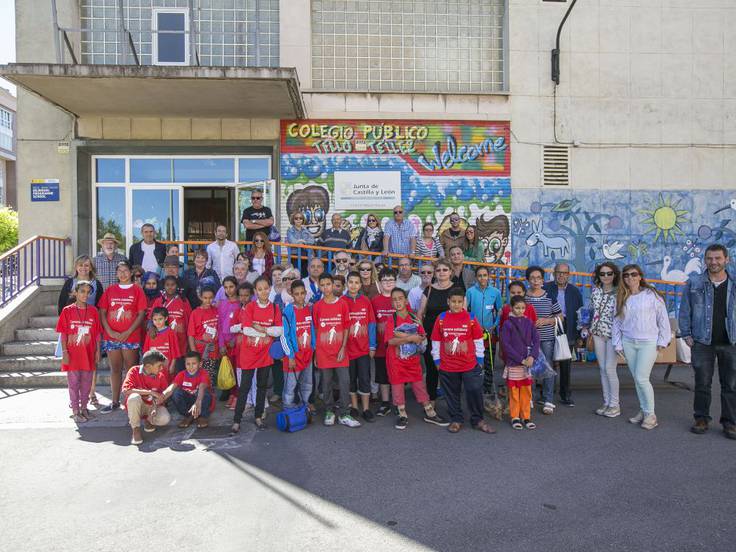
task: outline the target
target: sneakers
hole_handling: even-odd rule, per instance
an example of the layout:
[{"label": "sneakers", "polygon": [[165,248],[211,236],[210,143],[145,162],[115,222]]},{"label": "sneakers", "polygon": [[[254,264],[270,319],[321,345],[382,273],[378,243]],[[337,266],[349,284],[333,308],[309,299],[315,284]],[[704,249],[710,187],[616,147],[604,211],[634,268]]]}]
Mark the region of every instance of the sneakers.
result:
[{"label": "sneakers", "polygon": [[225,407],[226,409],[230,410],[234,410],[237,401],[237,397],[235,396],[230,396],[227,400]]},{"label": "sneakers", "polygon": [[120,409],[120,404],[118,403],[112,403],[102,408],[100,411],[103,414],[108,414]]},{"label": "sneakers", "polygon": [[325,414],[324,421],[324,425],[327,426],[333,426],[335,423],[335,419],[336,417],[334,412],[330,410],[328,410]]},{"label": "sneakers", "polygon": [[561,404],[568,407],[575,407],[575,403],[573,399],[571,398],[561,398],[560,401]]},{"label": "sneakers", "polygon": [[359,416],[359,412],[356,408],[352,408],[352,406],[349,411],[350,416],[357,419]]},{"label": "sneakers", "polygon": [[431,416],[425,412],[424,418],[424,422],[436,425],[441,427],[445,427],[449,426],[449,422],[440,416],[435,413]]},{"label": "sneakers", "polygon": [[398,416],[394,427],[399,430],[405,430],[408,424],[408,418],[405,416]]},{"label": "sneakers", "polygon": [[543,414],[547,415],[551,415],[554,413],[555,405],[552,403],[546,402],[543,404],[543,408],[542,410]]},{"label": "sneakers", "polygon": [[709,428],[708,421],[702,418],[698,418],[691,427],[690,430],[692,433],[701,435],[707,432]]},{"label": "sneakers", "polygon": [[363,419],[367,422],[372,423],[375,421],[375,416],[373,412],[369,409],[363,411],[362,415]]},{"label": "sneakers", "polygon": [[656,415],[654,413],[645,415],[642,421],[641,426],[642,429],[649,430],[653,429],[658,426]]},{"label": "sneakers", "polygon": [[145,420],[144,421],[144,431],[148,433],[150,433],[156,431],[156,426],[155,426],[147,419]]},{"label": "sneakers", "polygon": [[378,409],[376,413],[377,416],[384,417],[391,413],[391,408],[389,404],[387,403],[382,403],[382,404]]},{"label": "sneakers", "polygon": [[139,445],[143,443],[142,435],[140,427],[135,427],[137,428],[132,428],[132,433],[131,444],[134,445]]},{"label": "sneakers", "polygon": [[609,418],[613,418],[617,417],[621,415],[621,411],[620,407],[616,406],[617,407],[608,407],[605,411],[603,415]]},{"label": "sneakers", "polygon": [[348,414],[339,417],[339,423],[348,427],[355,428],[361,426],[361,423],[352,416]]},{"label": "sneakers", "polygon": [[595,414],[599,416],[604,416],[605,414],[605,412],[608,408],[608,406],[604,404],[602,406],[595,410]]},{"label": "sneakers", "polygon": [[733,440],[736,440],[736,425],[732,424],[724,424],[723,427],[723,432],[725,436],[726,437]]},{"label": "sneakers", "polygon": [[644,417],[644,413],[640,410],[634,417],[628,419],[629,423],[635,424],[639,424],[643,421]]}]

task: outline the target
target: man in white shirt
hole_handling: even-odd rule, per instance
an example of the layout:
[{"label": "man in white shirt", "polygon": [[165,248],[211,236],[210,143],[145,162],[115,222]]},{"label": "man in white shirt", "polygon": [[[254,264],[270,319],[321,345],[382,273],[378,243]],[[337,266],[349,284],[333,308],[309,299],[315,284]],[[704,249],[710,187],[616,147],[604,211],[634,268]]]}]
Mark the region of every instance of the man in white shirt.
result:
[{"label": "man in white shirt", "polygon": [[128,256],[129,260],[132,265],[140,265],[144,271],[159,272],[166,255],[166,246],[156,240],[156,231],[154,226],[149,223],[144,223],[141,228],[141,234],[142,240],[131,245]]},{"label": "man in white shirt", "polygon": [[420,285],[421,281],[420,277],[412,273],[411,260],[405,257],[398,260],[398,276],[396,282],[396,286],[408,293],[414,288]]},{"label": "man in white shirt", "polygon": [[207,268],[212,268],[217,274],[221,282],[224,277],[233,276],[233,266],[239,253],[238,245],[234,242],[227,239],[227,228],[223,225],[217,225],[215,235],[215,241],[208,245],[206,249],[208,256]]}]

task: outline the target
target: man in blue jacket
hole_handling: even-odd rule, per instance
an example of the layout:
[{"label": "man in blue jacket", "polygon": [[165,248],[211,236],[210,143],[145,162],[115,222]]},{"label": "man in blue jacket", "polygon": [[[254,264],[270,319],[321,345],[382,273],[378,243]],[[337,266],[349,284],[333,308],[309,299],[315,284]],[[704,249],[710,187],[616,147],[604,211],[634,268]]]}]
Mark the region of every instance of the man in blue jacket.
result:
[{"label": "man in blue jacket", "polygon": [[490,284],[489,269],[484,266],[476,266],[475,271],[475,277],[476,283],[469,288],[466,292],[467,309],[481,324],[484,334],[483,340],[485,349],[484,362],[484,381],[483,385],[484,401],[484,408],[491,414],[495,414],[499,404],[494,380],[493,367],[494,352],[491,343],[490,337],[498,324],[500,314],[503,304],[501,293],[497,288]]},{"label": "man in blue jacket", "polygon": [[129,262],[133,265],[139,265],[143,267],[144,271],[159,272],[166,256],[166,246],[162,243],[156,240],[156,231],[154,226],[149,223],[145,223],[141,228],[142,240],[131,245],[129,249]]},{"label": "man in blue jacket", "polygon": [[680,333],[692,350],[692,364],[695,376],[694,415],[695,421],[690,430],[697,435],[707,432],[710,419],[711,387],[715,362],[717,358],[721,391],[721,423],[726,437],[736,440],[736,289],[735,277],[726,270],[729,260],[727,248],[720,244],[711,244],[706,248],[705,255],[706,273],[691,275],[684,289],[678,317]]},{"label": "man in blue jacket", "polygon": [[[578,288],[574,284],[569,284],[570,268],[567,263],[561,262],[554,265],[554,280],[544,284],[544,289],[552,300],[556,300],[563,312],[565,324],[565,330],[571,351],[575,350],[574,346],[580,336],[577,327],[578,309],[583,306],[582,295]],[[575,406],[571,393],[570,385],[571,373],[571,360],[559,361],[559,391],[561,404],[571,407]]]}]

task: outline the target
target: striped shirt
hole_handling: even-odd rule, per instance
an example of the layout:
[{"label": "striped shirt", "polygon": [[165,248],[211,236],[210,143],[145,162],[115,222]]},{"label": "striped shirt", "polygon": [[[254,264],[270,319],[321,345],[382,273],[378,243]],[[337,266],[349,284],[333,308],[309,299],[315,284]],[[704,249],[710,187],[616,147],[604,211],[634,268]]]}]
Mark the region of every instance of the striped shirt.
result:
[{"label": "striped shirt", "polygon": [[409,220],[404,220],[401,224],[397,224],[393,219],[386,223],[383,234],[389,236],[389,245],[388,249],[389,253],[403,254],[407,255],[415,253],[411,250],[411,238],[417,239],[417,231],[414,225]]},{"label": "striped shirt", "polygon": [[104,253],[99,253],[94,259],[95,269],[97,277],[102,284],[105,290],[111,285],[117,283],[117,264],[123,261],[127,261],[127,258],[121,254],[116,252],[113,255],[112,259],[108,259]]},{"label": "striped shirt", "polygon": [[440,257],[444,257],[444,251],[438,237],[432,238],[432,244],[431,248],[427,246],[423,237],[420,238],[417,238],[415,254],[419,256],[436,258]]},{"label": "striped shirt", "polygon": [[[526,299],[527,303],[533,305],[538,318],[548,318],[558,316],[562,311],[557,301],[553,299],[545,292],[542,296],[534,297],[527,294]],[[553,341],[555,338],[555,325],[545,325],[537,328],[540,337],[540,341]]]}]

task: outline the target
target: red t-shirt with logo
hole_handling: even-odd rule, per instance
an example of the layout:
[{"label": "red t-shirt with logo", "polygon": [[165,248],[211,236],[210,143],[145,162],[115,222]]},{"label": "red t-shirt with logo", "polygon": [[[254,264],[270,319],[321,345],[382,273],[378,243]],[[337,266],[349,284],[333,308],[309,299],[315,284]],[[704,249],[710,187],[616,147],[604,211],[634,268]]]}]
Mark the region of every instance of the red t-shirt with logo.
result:
[{"label": "red t-shirt with logo", "polygon": [[160,307],[166,308],[169,314],[168,319],[168,325],[171,330],[175,332],[179,343],[180,355],[187,351],[187,334],[188,322],[192,311],[189,302],[176,295],[173,299],[169,299],[162,296],[155,299],[152,305],[152,309]]},{"label": "red t-shirt with logo", "polygon": [[[125,378],[122,389],[124,392],[134,389],[140,389],[154,391],[161,393],[165,390],[168,385],[168,381],[165,373],[165,369],[160,370],[156,375],[149,375],[144,372],[142,365],[132,366]],[[145,395],[141,397],[145,403],[152,404],[152,396]],[[124,405],[127,405],[127,394],[124,400]]]},{"label": "red t-shirt with logo", "polygon": [[[406,358],[401,358],[398,353],[399,346],[392,346],[387,344],[394,336],[394,326],[393,316],[387,318],[384,338],[386,346],[386,364],[389,381],[392,384],[397,384],[414,382],[422,380],[422,371],[419,354]],[[414,324],[418,326],[417,333],[422,336],[426,335],[422,324],[418,322],[410,316],[402,317],[397,315],[396,320],[396,326],[400,326],[403,324]]]},{"label": "red t-shirt with logo", "polygon": [[189,320],[187,334],[195,339],[196,350],[204,357],[205,347],[210,349],[209,359],[217,359],[219,355],[219,350],[217,336],[218,312],[215,307],[204,308],[200,306],[193,311]]},{"label": "red t-shirt with logo", "polygon": [[[106,320],[111,330],[120,333],[127,331],[132,325],[139,313],[147,310],[147,300],[145,294],[140,286],[133,284],[125,289],[118,284],[113,284],[105,290],[97,308],[106,310]],[[139,343],[141,339],[142,324],[140,330],[132,332],[127,339],[126,343]],[[107,332],[103,330],[103,339],[108,340],[113,340]]]},{"label": "red t-shirt with logo", "polygon": [[170,381],[171,367],[176,359],[183,355],[179,347],[179,342],[176,333],[169,328],[157,332],[155,337],[151,338],[147,332],[143,348],[144,353],[150,350],[156,350],[164,355],[168,359],[167,368],[167,380]]},{"label": "red t-shirt with logo", "polygon": [[[274,362],[268,351],[274,339],[272,336],[258,337],[243,335],[241,344],[239,348],[238,368],[245,370],[252,370],[264,367],[271,366]],[[233,317],[233,324],[240,323],[243,329],[252,327],[255,322],[264,328],[283,325],[281,311],[270,301],[264,308],[256,302],[250,302]]]},{"label": "red t-shirt with logo", "polygon": [[348,296],[343,296],[341,300],[348,304],[349,317],[348,339],[346,349],[348,357],[351,360],[370,354],[368,324],[376,322],[371,302],[366,296],[361,294],[355,299]]},{"label": "red t-shirt with logo", "polygon": [[[211,380],[206,370],[199,368],[194,374],[190,374],[187,370],[183,370],[176,375],[173,380],[173,384],[185,392],[190,395],[196,396],[198,392],[200,384],[204,383],[209,390],[211,395],[213,393]],[[210,405],[210,411],[214,411],[215,401],[213,400]]]},{"label": "red t-shirt with logo", "polygon": [[342,344],[345,333],[349,326],[349,311],[346,301],[339,299],[332,303],[327,303],[323,298],[313,305],[313,316],[316,335],[316,341],[315,360],[319,369],[328,369],[349,366],[349,359],[347,353],[347,348],[342,360],[338,361],[337,356]]},{"label": "red t-shirt with logo", "polygon": [[70,304],[63,309],[57,322],[56,331],[62,335],[62,339],[66,339],[67,350],[69,358],[69,364],[61,364],[61,371],[94,371],[96,367],[95,357],[96,357],[97,344],[100,338],[102,329],[100,324],[98,311],[94,306],[78,307],[74,304]]},{"label": "red t-shirt with logo", "polygon": [[[295,372],[303,371],[313,359],[314,351],[312,348],[312,314],[310,306],[306,305],[301,308],[294,307],[296,323],[296,333],[298,348],[295,354]],[[284,371],[290,371],[287,360],[283,364]]]},{"label": "red t-shirt with logo", "polygon": [[458,313],[447,312],[436,319],[432,334],[431,340],[440,342],[440,370],[447,372],[464,372],[472,370],[477,364],[474,340],[482,338],[483,331],[476,319],[471,317],[468,311],[464,310]]},{"label": "red t-shirt with logo", "polygon": [[385,328],[387,319],[392,317],[395,312],[392,303],[391,297],[380,294],[371,299],[376,321],[376,330],[377,346],[375,354],[376,357],[386,357],[386,346],[384,338],[385,332]]}]

